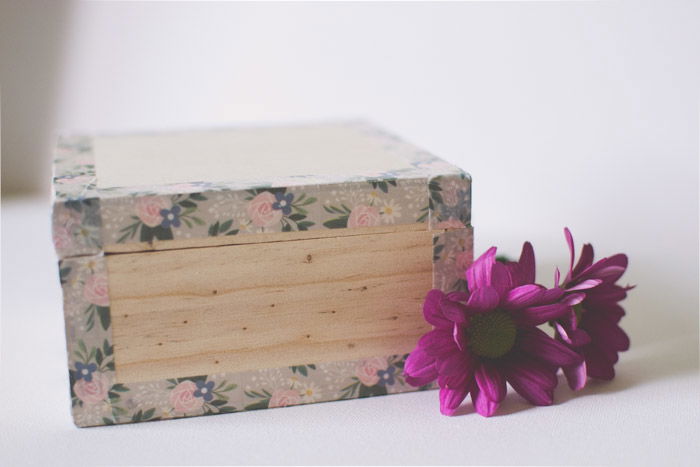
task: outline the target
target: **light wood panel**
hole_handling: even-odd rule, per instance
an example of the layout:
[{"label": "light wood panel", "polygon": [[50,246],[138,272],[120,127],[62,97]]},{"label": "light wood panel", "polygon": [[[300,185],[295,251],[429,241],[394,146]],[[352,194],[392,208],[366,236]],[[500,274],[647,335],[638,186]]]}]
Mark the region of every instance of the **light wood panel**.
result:
[{"label": "light wood panel", "polygon": [[107,255],[117,381],[128,382],[334,361],[409,352],[423,333],[429,329],[421,315],[421,303],[432,282],[432,231],[420,230],[202,248]]}]

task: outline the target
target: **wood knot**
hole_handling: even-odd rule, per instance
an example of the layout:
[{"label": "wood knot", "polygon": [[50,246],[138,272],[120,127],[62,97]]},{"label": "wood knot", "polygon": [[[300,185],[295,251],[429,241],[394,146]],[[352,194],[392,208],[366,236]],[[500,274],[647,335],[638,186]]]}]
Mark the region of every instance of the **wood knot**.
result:
[{"label": "wood knot", "polygon": [[348,348],[352,349],[353,348],[355,347],[355,344],[351,342],[352,343],[349,343],[347,344]]},{"label": "wood knot", "polygon": [[188,324],[188,320],[184,320],[183,323],[184,324]]},{"label": "wood knot", "polygon": [[218,294],[218,290],[214,289],[213,291],[212,289],[212,294],[214,295]]},{"label": "wood knot", "polygon": [[304,262],[307,263],[311,263],[312,261],[312,256],[311,254],[307,254],[307,255]]}]

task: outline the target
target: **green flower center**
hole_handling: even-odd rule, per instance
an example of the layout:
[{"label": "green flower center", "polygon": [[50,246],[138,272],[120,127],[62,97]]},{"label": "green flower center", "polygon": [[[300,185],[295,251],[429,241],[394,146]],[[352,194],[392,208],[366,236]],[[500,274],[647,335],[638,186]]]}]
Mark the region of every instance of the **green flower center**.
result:
[{"label": "green flower center", "polygon": [[495,310],[491,312],[475,314],[471,317],[470,324],[467,331],[469,346],[474,353],[480,356],[490,358],[497,358],[502,356],[512,349],[515,342],[517,331],[514,321],[506,311],[500,310]]}]

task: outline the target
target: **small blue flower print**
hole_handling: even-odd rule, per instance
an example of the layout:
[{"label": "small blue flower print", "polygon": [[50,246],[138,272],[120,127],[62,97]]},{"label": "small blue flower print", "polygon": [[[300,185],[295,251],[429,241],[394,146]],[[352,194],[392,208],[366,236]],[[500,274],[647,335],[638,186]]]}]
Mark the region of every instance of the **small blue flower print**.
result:
[{"label": "small blue flower print", "polygon": [[286,193],[286,194],[277,192],[279,193],[275,193],[276,201],[272,204],[272,208],[276,210],[282,210],[283,214],[287,216],[291,213],[292,207],[292,203],[294,196],[292,193]]},{"label": "small blue flower print", "polygon": [[76,374],[76,380],[84,379],[87,383],[92,381],[92,375],[97,369],[97,365],[94,363],[84,364],[80,362],[75,362]]},{"label": "small blue flower print", "polygon": [[194,396],[203,398],[207,402],[211,401],[213,397],[213,393],[214,381],[210,381],[206,382],[202,381],[196,381],[197,389],[193,393]]},{"label": "small blue flower print", "polygon": [[162,209],[160,213],[163,218],[161,225],[161,227],[165,228],[176,227],[180,227],[181,224],[179,216],[182,208],[178,205],[174,205],[170,210],[166,209]]},{"label": "small blue flower print", "polygon": [[379,383],[377,384],[384,386],[388,385],[390,386],[394,384],[395,380],[394,376],[396,369],[394,366],[390,366],[385,370],[378,370],[377,375],[379,378]]}]

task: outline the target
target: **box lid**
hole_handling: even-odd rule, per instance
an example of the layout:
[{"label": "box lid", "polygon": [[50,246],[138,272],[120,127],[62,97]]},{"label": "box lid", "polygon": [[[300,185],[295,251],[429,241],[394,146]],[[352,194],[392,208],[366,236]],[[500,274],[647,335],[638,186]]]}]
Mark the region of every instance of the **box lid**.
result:
[{"label": "box lid", "polygon": [[138,251],[182,247],[217,236],[219,244],[232,243],[243,235],[346,228],[380,228],[391,225],[424,223],[427,228],[458,228],[470,225],[470,177],[460,169],[365,122],[341,122],[309,125],[244,127],[198,131],[64,137],[59,140],[54,168],[54,197],[53,230],[55,247],[60,258],[106,252]]}]

